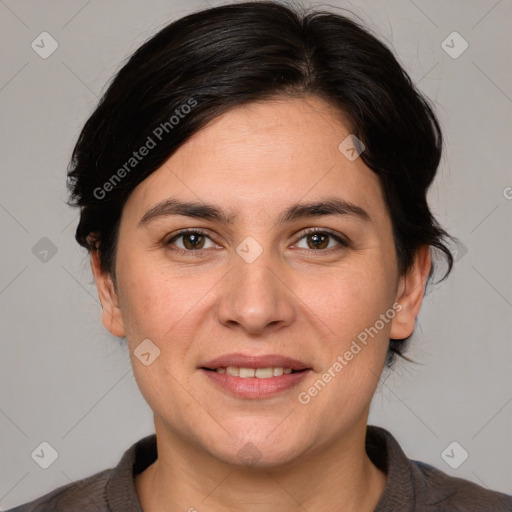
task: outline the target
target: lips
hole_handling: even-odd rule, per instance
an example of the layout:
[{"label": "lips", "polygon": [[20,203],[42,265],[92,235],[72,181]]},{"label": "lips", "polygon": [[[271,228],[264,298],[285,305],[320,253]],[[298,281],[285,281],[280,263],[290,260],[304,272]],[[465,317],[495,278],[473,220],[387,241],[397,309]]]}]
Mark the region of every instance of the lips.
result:
[{"label": "lips", "polygon": [[232,353],[221,356],[201,364],[199,368],[207,370],[215,370],[218,368],[237,367],[257,369],[262,368],[277,367],[290,368],[295,371],[305,370],[310,368],[306,363],[292,358],[275,354],[262,355],[258,356],[236,353]]},{"label": "lips", "polygon": [[216,388],[224,391],[235,397],[245,399],[262,399],[269,398],[291,390],[300,384],[312,373],[312,369],[305,363],[294,358],[273,354],[256,356],[236,353],[221,356],[203,364],[198,368]]}]

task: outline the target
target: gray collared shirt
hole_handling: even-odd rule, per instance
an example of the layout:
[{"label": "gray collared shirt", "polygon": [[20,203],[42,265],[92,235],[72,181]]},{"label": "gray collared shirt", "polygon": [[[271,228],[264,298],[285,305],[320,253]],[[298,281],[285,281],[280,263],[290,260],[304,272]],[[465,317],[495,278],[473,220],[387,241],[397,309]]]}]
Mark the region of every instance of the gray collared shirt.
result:
[{"label": "gray collared shirt", "polygon": [[[489,490],[469,481],[450,476],[428,464],[408,459],[395,439],[387,430],[373,426],[367,426],[366,450],[373,463],[387,474],[387,484],[374,512],[512,512],[512,496]],[[152,434],[138,441],[127,450],[116,467],[63,486],[35,500],[9,510],[8,512],[143,512],[138,497],[135,486],[134,475],[140,473],[157,459],[156,435]]]}]

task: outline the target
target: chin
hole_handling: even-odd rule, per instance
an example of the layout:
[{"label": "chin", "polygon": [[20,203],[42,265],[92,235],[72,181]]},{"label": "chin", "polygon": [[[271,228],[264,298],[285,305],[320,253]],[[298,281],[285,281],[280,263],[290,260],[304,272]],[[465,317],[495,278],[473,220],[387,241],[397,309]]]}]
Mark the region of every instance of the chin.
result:
[{"label": "chin", "polygon": [[[307,450],[309,439],[301,438],[300,430],[289,431],[283,428],[279,433],[278,421],[271,428],[255,426],[253,418],[251,430],[239,428],[236,436],[225,438],[216,445],[209,444],[207,449],[217,458],[228,464],[255,469],[271,469],[291,463],[298,457]],[[227,428],[230,433],[235,430]]]}]

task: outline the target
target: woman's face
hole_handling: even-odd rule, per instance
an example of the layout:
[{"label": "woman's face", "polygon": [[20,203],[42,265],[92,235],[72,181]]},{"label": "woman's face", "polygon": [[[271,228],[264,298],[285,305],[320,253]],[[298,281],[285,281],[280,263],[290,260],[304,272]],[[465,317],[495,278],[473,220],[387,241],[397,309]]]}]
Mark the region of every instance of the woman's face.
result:
[{"label": "woman's face", "polygon": [[[316,453],[348,438],[366,425],[369,405],[384,365],[389,339],[409,336],[414,323],[405,292],[406,278],[398,275],[391,223],[377,177],[347,145],[350,133],[331,106],[315,98],[255,103],[223,114],[192,138],[133,191],[122,212],[116,258],[116,293],[109,285],[109,276],[96,272],[104,309],[104,323],[111,332],[127,338],[137,384],[154,413],[158,437],[237,465],[252,458],[252,463],[271,466]],[[198,205],[194,208],[172,208],[177,202]],[[227,366],[242,367],[239,377],[236,370],[222,370]],[[303,208],[328,201],[328,207]],[[304,369],[292,373],[278,367]]]}]

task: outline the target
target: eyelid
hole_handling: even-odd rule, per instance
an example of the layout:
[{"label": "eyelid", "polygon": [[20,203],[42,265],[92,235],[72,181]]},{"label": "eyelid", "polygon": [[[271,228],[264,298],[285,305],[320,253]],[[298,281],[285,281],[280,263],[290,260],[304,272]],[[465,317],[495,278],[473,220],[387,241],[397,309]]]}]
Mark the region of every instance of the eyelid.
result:
[{"label": "eyelid", "polygon": [[174,233],[168,238],[167,243],[183,234],[196,233],[208,236],[210,236],[209,232],[205,230],[202,228],[184,228],[178,231],[179,232]]},{"label": "eyelid", "polygon": [[[305,237],[310,234],[318,233],[330,235],[330,236],[338,241],[342,246],[347,247],[350,245],[350,240],[346,236],[339,233],[330,229],[326,228],[314,227],[316,228],[309,228],[301,232],[298,236],[298,241],[302,240]],[[334,250],[337,248],[330,248],[332,249],[320,250],[316,251],[312,249],[309,251],[321,253],[324,252],[329,252],[330,250]]]},{"label": "eyelid", "polygon": [[[169,237],[164,239],[164,245],[168,245],[174,240],[184,235],[189,234],[199,234],[210,239],[212,242],[216,243],[209,232],[201,228],[185,228],[174,233]],[[188,252],[194,252],[192,251],[185,251]],[[178,247],[177,250],[181,250]],[[199,252],[200,250],[194,251]]]}]

